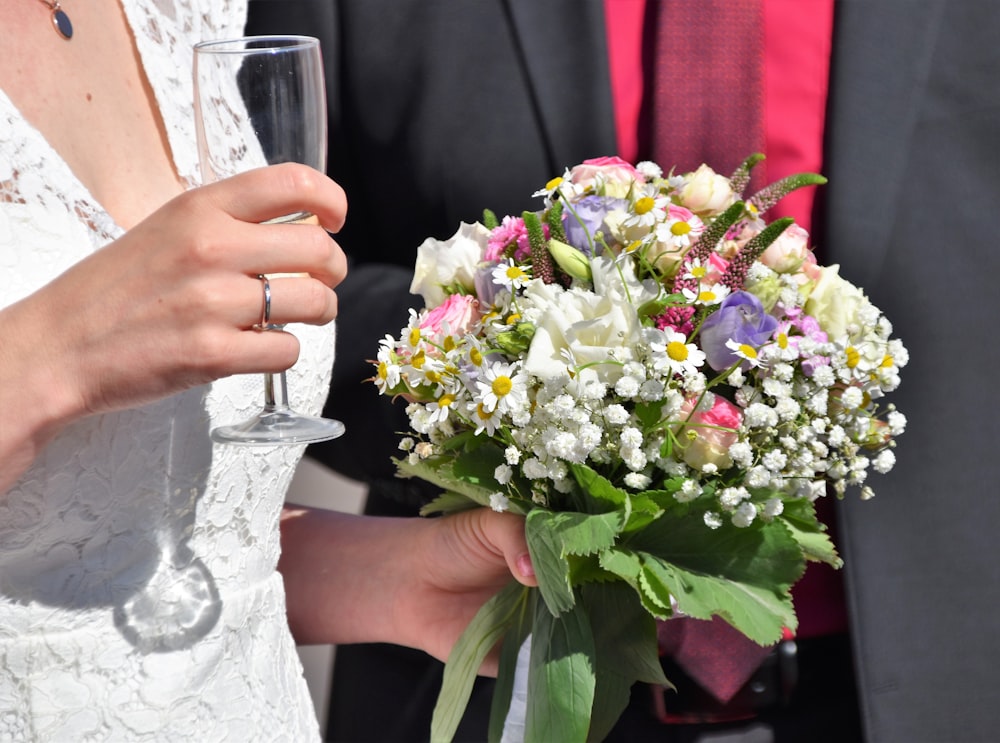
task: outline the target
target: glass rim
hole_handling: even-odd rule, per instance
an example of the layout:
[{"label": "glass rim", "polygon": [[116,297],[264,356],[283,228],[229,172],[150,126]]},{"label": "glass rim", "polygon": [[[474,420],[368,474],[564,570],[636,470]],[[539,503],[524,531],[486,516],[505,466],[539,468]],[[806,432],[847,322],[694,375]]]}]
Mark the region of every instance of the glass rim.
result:
[{"label": "glass rim", "polygon": [[[259,35],[209,40],[198,42],[193,47],[196,52],[206,52],[216,54],[270,53],[289,49],[306,48],[320,45],[319,38],[305,35],[278,35]],[[283,42],[274,45],[255,47],[245,46],[251,42]]]}]

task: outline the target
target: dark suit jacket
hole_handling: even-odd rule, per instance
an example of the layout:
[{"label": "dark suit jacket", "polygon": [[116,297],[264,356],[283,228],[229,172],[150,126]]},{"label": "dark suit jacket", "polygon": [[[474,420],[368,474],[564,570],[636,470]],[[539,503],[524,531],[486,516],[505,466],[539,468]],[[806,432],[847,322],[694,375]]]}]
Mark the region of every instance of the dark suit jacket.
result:
[{"label": "dark suit jacket", "polygon": [[[1000,722],[1000,619],[1000,563],[991,552],[1000,518],[997,394],[991,383],[1000,361],[995,324],[1000,316],[1000,295],[994,283],[1000,264],[992,235],[1000,189],[1000,15],[993,0],[837,0],[827,136],[825,209],[814,233],[823,262],[841,264],[844,275],[860,284],[891,319],[912,354],[894,401],[910,420],[893,473],[871,477],[878,496],[865,504],[848,494],[839,516],[866,737],[871,742],[993,741]],[[355,263],[342,291],[337,364],[329,411],[348,421],[348,437],[311,452],[347,474],[379,484],[392,475],[385,462],[406,420],[358,380],[371,374],[363,359],[374,354],[377,337],[398,331],[405,318],[405,293],[416,245],[426,236],[446,237],[486,206],[504,214],[535,206],[527,197],[541,183],[581,159],[615,151],[601,0],[254,0],[251,31],[311,33],[323,37],[331,81],[331,173],[348,189],[350,213],[340,240]]]}]

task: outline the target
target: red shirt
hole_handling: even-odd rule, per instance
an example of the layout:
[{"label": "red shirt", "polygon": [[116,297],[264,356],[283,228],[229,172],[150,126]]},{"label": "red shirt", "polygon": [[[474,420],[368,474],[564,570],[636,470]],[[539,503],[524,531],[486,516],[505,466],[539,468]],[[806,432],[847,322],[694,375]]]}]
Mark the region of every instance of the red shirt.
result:
[{"label": "red shirt", "polygon": [[[765,184],[797,172],[823,172],[823,142],[833,24],[833,0],[763,0],[764,28],[764,85],[765,153],[768,158],[756,167],[763,170]],[[642,29],[646,0],[604,0],[610,71],[619,156],[633,163],[639,155],[638,128],[643,92]],[[794,599],[800,623],[797,635],[805,637],[846,631],[847,623],[841,576],[826,565],[814,564],[795,588]],[[790,215],[808,231],[817,188],[805,188],[788,195],[768,212],[768,220]],[[821,515],[831,504],[821,503]]]}]

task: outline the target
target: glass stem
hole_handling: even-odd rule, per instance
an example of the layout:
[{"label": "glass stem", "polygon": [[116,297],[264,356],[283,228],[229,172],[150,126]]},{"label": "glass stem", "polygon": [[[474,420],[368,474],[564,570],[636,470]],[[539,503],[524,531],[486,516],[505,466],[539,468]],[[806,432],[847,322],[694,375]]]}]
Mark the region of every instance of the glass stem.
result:
[{"label": "glass stem", "polygon": [[278,410],[284,410],[289,408],[287,386],[285,372],[277,374],[265,374],[265,412],[272,412]]}]

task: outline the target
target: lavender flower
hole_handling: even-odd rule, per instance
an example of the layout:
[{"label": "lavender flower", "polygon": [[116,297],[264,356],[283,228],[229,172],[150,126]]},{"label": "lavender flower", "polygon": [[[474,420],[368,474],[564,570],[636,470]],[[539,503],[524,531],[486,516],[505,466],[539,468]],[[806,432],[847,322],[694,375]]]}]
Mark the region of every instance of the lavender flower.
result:
[{"label": "lavender flower", "polygon": [[593,256],[597,246],[593,238],[599,231],[608,234],[608,228],[604,220],[610,211],[627,208],[627,202],[623,199],[595,196],[586,196],[573,204],[572,209],[567,208],[563,214],[564,228],[568,243],[588,256]]},{"label": "lavender flower", "polygon": [[[764,311],[761,301],[754,295],[748,292],[741,291],[730,294],[720,305],[719,309],[708,317],[702,325],[700,332],[701,346],[706,355],[708,364],[718,372],[728,368],[740,360],[740,356],[725,344],[731,340],[741,345],[746,345],[756,350],[770,339],[778,324],[777,320]],[[749,362],[744,362],[744,368]]]}]

